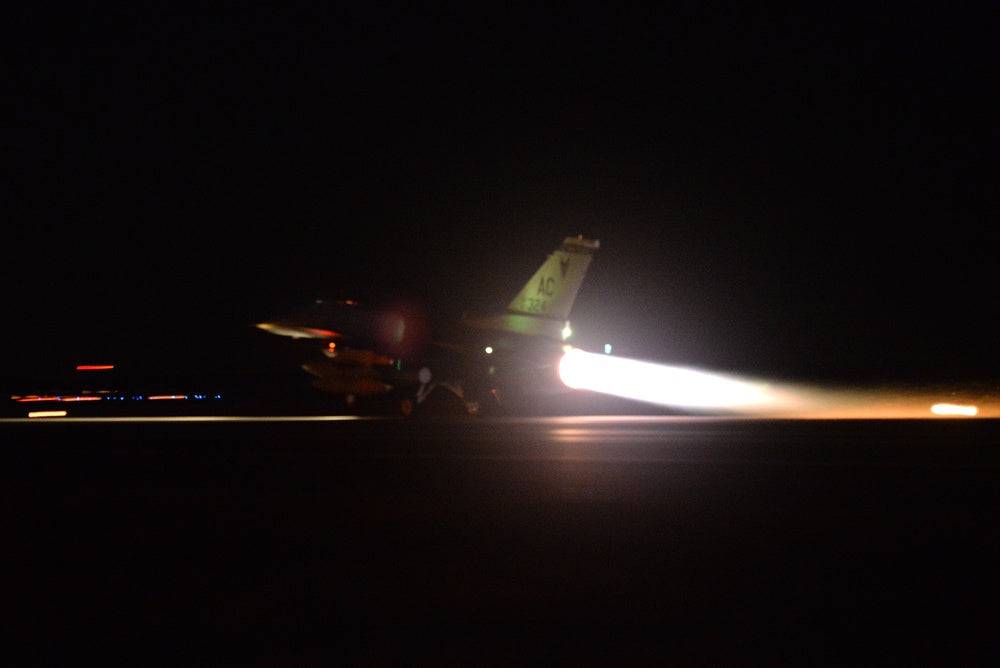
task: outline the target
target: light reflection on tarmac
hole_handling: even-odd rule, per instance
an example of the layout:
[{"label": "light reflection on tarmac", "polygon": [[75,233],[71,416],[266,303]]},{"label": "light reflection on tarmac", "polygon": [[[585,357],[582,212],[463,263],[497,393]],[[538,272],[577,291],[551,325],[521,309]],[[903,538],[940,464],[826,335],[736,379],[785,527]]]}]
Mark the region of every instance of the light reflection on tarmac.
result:
[{"label": "light reflection on tarmac", "polygon": [[[1000,417],[1000,385],[987,383],[905,385],[869,387],[829,386],[790,383],[760,379],[741,379],[755,388],[761,400],[740,405],[704,406],[696,411],[679,407],[680,415],[664,415],[663,410],[671,410],[671,406],[652,401],[644,404],[649,407],[649,419],[781,419],[786,420],[969,419]],[[192,405],[190,415],[185,408],[165,414],[152,409],[146,414],[122,414],[113,409],[102,416],[100,407],[86,406],[80,409],[71,404],[58,411],[45,409],[7,411],[0,423],[23,422],[58,422],[74,423],[97,422],[308,422],[406,419],[396,415],[309,414],[277,405],[273,408],[259,406],[243,414],[238,406],[225,407],[216,415],[204,415],[204,406]],[[633,401],[633,409],[623,416],[612,403],[606,413],[602,412],[600,403],[593,400],[602,393],[584,389],[576,391],[593,412],[572,413],[572,402],[567,402],[571,412],[556,412],[545,417],[573,419],[577,416],[636,419],[642,416],[644,401]]]},{"label": "light reflection on tarmac", "polygon": [[184,423],[207,422],[230,422],[241,423],[264,422],[315,422],[376,420],[381,418],[367,416],[341,415],[279,416],[174,416],[124,416],[54,417],[32,418],[27,417],[13,418],[0,418],[0,423],[35,423],[46,422],[73,423],[164,423],[169,422]]},{"label": "light reflection on tarmac", "polygon": [[[717,411],[705,411],[696,415],[602,415],[598,413],[586,416],[589,420],[596,417],[636,419],[640,418],[676,420],[689,419],[786,419],[790,420],[957,419],[1000,418],[1000,391],[954,387],[885,389],[824,389],[814,387],[772,384],[769,390],[778,400],[766,406]],[[87,416],[59,415],[29,416],[25,413],[23,417],[2,417],[0,423],[57,421],[70,423],[103,422],[307,422],[405,419],[397,416],[347,415],[343,414],[289,415],[195,415]],[[554,416],[549,417],[573,420],[584,416]]]},{"label": "light reflection on tarmac", "polygon": [[776,420],[710,416],[583,415],[556,417],[367,418],[320,415],[122,416],[3,420],[0,504],[10,566],[0,584],[12,615],[5,648],[24,649],[28,665],[77,663],[86,653],[157,657],[162,664],[396,665],[414,657],[436,665],[521,665],[526,656],[552,659],[546,663],[651,665],[887,665],[908,664],[981,665],[985,652],[996,652],[994,620],[996,565],[1000,560],[999,422],[991,420]]}]

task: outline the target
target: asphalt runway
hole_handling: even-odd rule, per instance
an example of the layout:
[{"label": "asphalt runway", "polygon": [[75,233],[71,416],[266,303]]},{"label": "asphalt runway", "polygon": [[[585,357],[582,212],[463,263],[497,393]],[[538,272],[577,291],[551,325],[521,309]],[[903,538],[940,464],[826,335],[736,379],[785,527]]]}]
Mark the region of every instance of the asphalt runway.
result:
[{"label": "asphalt runway", "polygon": [[1000,422],[980,419],[842,421],[726,420],[669,417],[375,420],[328,419],[216,420],[204,416],[198,421],[4,421],[0,424],[4,551],[5,648],[20,664],[75,663],[94,658],[149,665],[338,665],[711,664],[990,664],[996,657],[1000,528]]}]

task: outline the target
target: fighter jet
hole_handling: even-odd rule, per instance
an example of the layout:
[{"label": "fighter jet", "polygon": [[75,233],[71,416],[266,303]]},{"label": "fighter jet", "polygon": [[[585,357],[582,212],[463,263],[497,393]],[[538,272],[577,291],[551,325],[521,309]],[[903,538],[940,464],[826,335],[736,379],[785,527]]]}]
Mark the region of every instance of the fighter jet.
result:
[{"label": "fighter jet", "polygon": [[529,397],[565,386],[559,381],[556,367],[572,331],[568,317],[599,241],[569,236],[552,252],[502,312],[482,315],[465,314],[440,332],[433,332],[421,311],[406,303],[371,305],[350,300],[318,301],[276,320],[258,323],[256,327],[269,333],[314,342],[322,353],[302,365],[317,389],[339,395],[352,407],[365,402],[409,416],[429,405],[447,403],[466,413],[485,413],[522,406]]}]

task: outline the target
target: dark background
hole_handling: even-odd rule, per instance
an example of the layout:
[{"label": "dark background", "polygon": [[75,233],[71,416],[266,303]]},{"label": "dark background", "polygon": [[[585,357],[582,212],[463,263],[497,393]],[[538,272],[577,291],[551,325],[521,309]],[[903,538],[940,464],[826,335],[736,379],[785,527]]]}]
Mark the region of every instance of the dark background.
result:
[{"label": "dark background", "polygon": [[587,9],[575,6],[471,8],[212,4],[198,11],[161,8],[12,9],[4,16],[5,92],[2,375],[22,376],[84,362],[219,372],[284,364],[251,325],[315,297],[412,298],[442,317],[504,305],[564,235],[599,238],[602,245],[572,314],[583,346],[612,342],[623,355],[775,376],[853,381],[993,379],[1000,376],[993,227],[996,204],[996,24],[985,14],[889,5],[798,11],[729,7],[704,12],[696,3]]}]

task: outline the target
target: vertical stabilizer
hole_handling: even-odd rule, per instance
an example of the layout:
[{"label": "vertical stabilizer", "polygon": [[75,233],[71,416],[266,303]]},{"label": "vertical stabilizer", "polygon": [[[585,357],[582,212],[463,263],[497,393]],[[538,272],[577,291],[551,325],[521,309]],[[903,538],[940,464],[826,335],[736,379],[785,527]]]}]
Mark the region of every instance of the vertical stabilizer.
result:
[{"label": "vertical stabilizer", "polygon": [[537,316],[559,320],[567,319],[592,258],[593,253],[599,248],[599,241],[585,239],[581,237],[566,237],[560,247],[553,252],[506,308],[511,313]]}]

